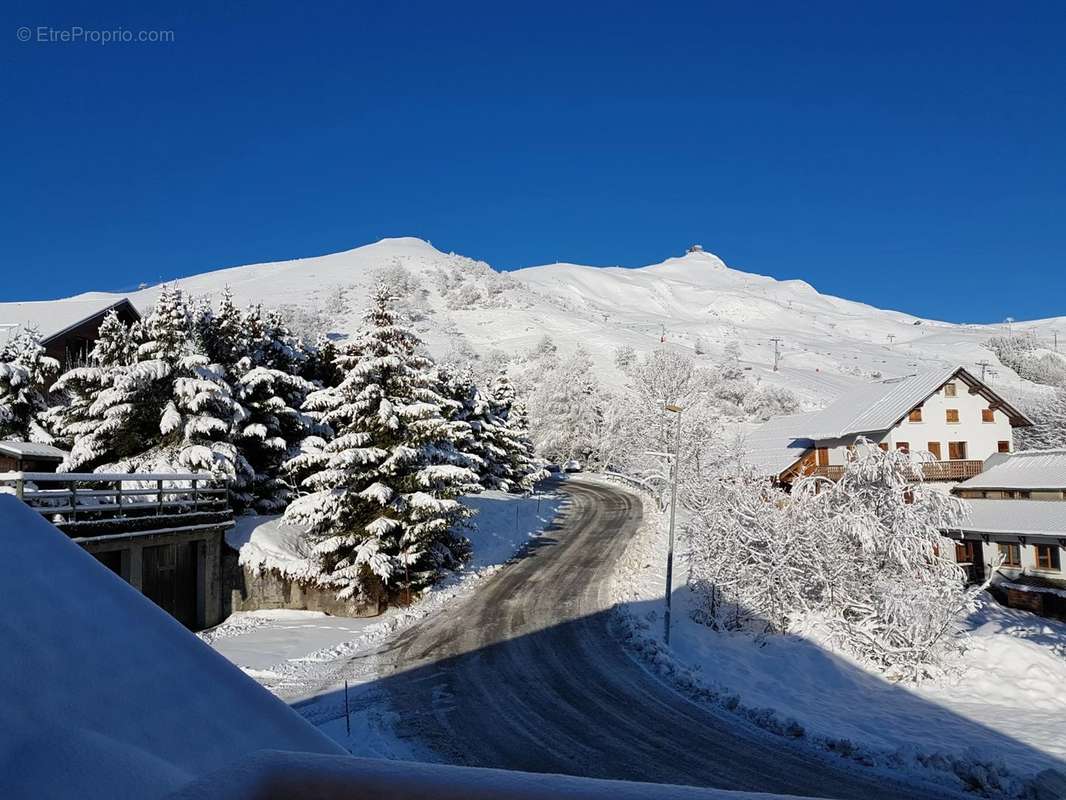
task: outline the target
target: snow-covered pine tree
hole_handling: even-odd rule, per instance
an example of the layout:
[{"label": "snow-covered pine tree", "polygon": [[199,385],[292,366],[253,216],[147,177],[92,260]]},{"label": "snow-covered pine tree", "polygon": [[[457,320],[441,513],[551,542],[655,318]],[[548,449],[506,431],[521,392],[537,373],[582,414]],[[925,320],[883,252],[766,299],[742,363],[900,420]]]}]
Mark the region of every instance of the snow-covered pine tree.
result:
[{"label": "snow-covered pine tree", "polygon": [[222,368],[197,351],[190,310],[180,288],[164,287],[151,313],[138,328],[139,341],[135,361],[128,366],[114,368],[111,384],[100,392],[90,411],[99,422],[88,433],[76,437],[64,468],[68,470],[97,469],[104,466],[115,471],[210,471],[230,479],[250,469],[230,440],[232,429],[245,414],[239,404],[234,400]]},{"label": "snow-covered pine tree", "polygon": [[296,458],[296,468],[312,470],[302,486],[310,492],[296,499],[286,510],[285,520],[308,528],[321,569],[321,582],[336,588],[341,600],[367,593],[377,581],[417,591],[433,582],[442,567],[462,557],[465,543],[453,532],[453,525],[469,514],[455,497],[481,489],[469,458],[458,451],[443,412],[448,402],[439,392],[436,372],[430,359],[418,353],[420,342],[412,331],[398,323],[394,310],[395,299],[389,287],[379,284],[372,294],[362,334],[336,361],[344,379],[337,385],[310,394],[304,407],[333,429],[335,436],[320,453],[309,453]]},{"label": "snow-covered pine tree", "polygon": [[238,475],[230,490],[236,510],[254,509],[261,513],[278,512],[286,507],[293,493],[285,471],[285,464],[298,455],[305,436],[322,431],[307,414],[299,410],[314,384],[294,373],[299,362],[299,354],[279,317],[263,317],[257,306],[244,313],[242,327],[247,339],[246,352],[231,369],[233,394],[247,415],[238,424],[234,434],[234,443],[251,468],[251,473]]},{"label": "snow-covered pine tree", "polygon": [[52,439],[43,416],[54,401],[49,390],[59,372],[59,362],[45,354],[36,330],[24,329],[12,338],[0,351],[0,439],[8,439],[49,443]]},{"label": "snow-covered pine tree", "polygon": [[494,477],[500,488],[506,491],[530,490],[536,482],[547,477],[547,472],[535,455],[534,446],[529,434],[527,413],[524,404],[517,402],[515,390],[505,369],[501,369],[496,376],[490,391],[490,409],[497,423],[497,428],[494,432],[496,446],[503,451],[503,456],[496,460]]},{"label": "snow-covered pine tree", "polygon": [[45,415],[47,426],[58,446],[70,450],[78,439],[87,440],[105,423],[105,417],[97,412],[96,405],[102,393],[112,386],[116,374],[133,362],[136,354],[136,346],[131,329],[120,320],[116,312],[110,311],[101,324],[97,340],[85,366],[75,367],[64,373],[52,387],[52,393],[61,397],[62,401],[48,410]]},{"label": "snow-covered pine tree", "polygon": [[229,373],[241,359],[247,355],[250,347],[250,336],[258,332],[248,328],[258,322],[257,315],[250,317],[242,314],[233,302],[232,294],[229,288],[225,286],[216,311],[208,304],[197,310],[195,326],[200,344],[200,348],[210,363],[221,365]]}]

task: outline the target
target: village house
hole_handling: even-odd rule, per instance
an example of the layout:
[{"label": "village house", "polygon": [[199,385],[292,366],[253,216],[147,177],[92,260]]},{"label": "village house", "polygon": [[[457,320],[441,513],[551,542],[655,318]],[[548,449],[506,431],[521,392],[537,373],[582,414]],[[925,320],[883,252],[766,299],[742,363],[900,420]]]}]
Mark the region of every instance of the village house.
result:
[{"label": "village house", "polygon": [[750,462],[785,486],[806,475],[818,475],[835,480],[842,476],[848,457],[862,439],[883,449],[896,449],[912,454],[926,481],[952,483],[979,475],[990,455],[1013,452],[1013,429],[1031,424],[1031,420],[962,366],[932,370],[864,385],[844,394],[824,410],[772,419],[748,435],[745,445]]},{"label": "village house", "polygon": [[79,297],[52,301],[0,303],[0,347],[22,330],[36,330],[47,355],[57,360],[64,369],[84,363],[97,338],[100,326],[107,314],[114,311],[122,322],[130,324],[140,319],[140,314],[127,297],[116,299],[111,294],[95,298]]},{"label": "village house", "polygon": [[1006,605],[1066,619],[1066,575],[1063,571],[1064,548],[1066,544],[1066,450],[1016,452],[990,458],[983,473],[952,488],[953,494],[968,500],[970,512],[958,529],[945,532],[956,540],[956,559],[965,567],[972,582],[982,582],[996,563],[1002,561],[991,588],[996,597]]}]

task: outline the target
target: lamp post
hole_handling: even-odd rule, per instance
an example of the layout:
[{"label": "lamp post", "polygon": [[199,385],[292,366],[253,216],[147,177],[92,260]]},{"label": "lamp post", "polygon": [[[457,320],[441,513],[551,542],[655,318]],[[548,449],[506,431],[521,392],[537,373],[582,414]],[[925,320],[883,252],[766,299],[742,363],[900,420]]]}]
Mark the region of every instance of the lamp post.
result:
[{"label": "lamp post", "polygon": [[670,640],[673,562],[674,554],[674,537],[679,467],[681,423],[683,410],[681,406],[666,403],[665,410],[677,414],[677,421],[673,462],[673,469],[667,562],[665,594],[664,629],[664,643],[668,646]]}]

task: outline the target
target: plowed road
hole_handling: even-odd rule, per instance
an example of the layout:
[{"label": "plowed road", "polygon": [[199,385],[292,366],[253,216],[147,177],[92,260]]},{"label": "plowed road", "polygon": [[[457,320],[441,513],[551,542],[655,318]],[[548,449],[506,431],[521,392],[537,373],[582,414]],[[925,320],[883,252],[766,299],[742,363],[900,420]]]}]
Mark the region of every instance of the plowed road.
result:
[{"label": "plowed road", "polygon": [[396,732],[431,749],[441,760],[457,764],[857,800],[952,797],[951,791],[903,784],[758,729],[731,714],[696,705],[648,673],[625,651],[612,633],[608,585],[613,567],[640,523],[641,500],[627,492],[587,481],[569,480],[562,487],[571,504],[558,526],[525,556],[507,565],[465,602],[407,629],[390,642],[383,654],[391,669],[379,681],[397,715]]}]

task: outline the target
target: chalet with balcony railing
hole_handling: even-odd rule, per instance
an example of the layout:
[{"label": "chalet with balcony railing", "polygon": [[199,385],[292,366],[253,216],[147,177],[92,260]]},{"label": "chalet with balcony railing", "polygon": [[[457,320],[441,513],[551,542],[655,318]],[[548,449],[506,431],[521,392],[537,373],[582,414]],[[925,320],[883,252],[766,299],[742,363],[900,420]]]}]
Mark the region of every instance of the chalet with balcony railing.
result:
[{"label": "chalet with balcony railing", "polygon": [[995,454],[1013,452],[1013,429],[1033,423],[1022,413],[963,367],[950,367],[868,384],[846,393],[822,411],[772,419],[748,436],[747,445],[750,460],[785,486],[806,475],[819,475],[834,480],[842,477],[847,460],[863,440],[874,446],[912,453],[915,471],[926,481],[953,483],[980,475],[986,459]]},{"label": "chalet with balcony railing", "polygon": [[1066,573],[1063,568],[1066,555],[1066,450],[1023,452],[991,456],[981,474],[954,487],[951,493],[968,500],[969,512],[957,529],[944,532],[956,541],[956,559],[966,571],[971,582],[982,582],[995,566],[999,565],[991,587],[993,594],[1006,605],[1066,619]]},{"label": "chalet with balcony railing", "polygon": [[200,629],[222,622],[222,535],[233,523],[225,484],[211,474],[136,474],[68,473],[13,471],[0,474],[0,491],[14,494],[98,560],[189,628]]}]

